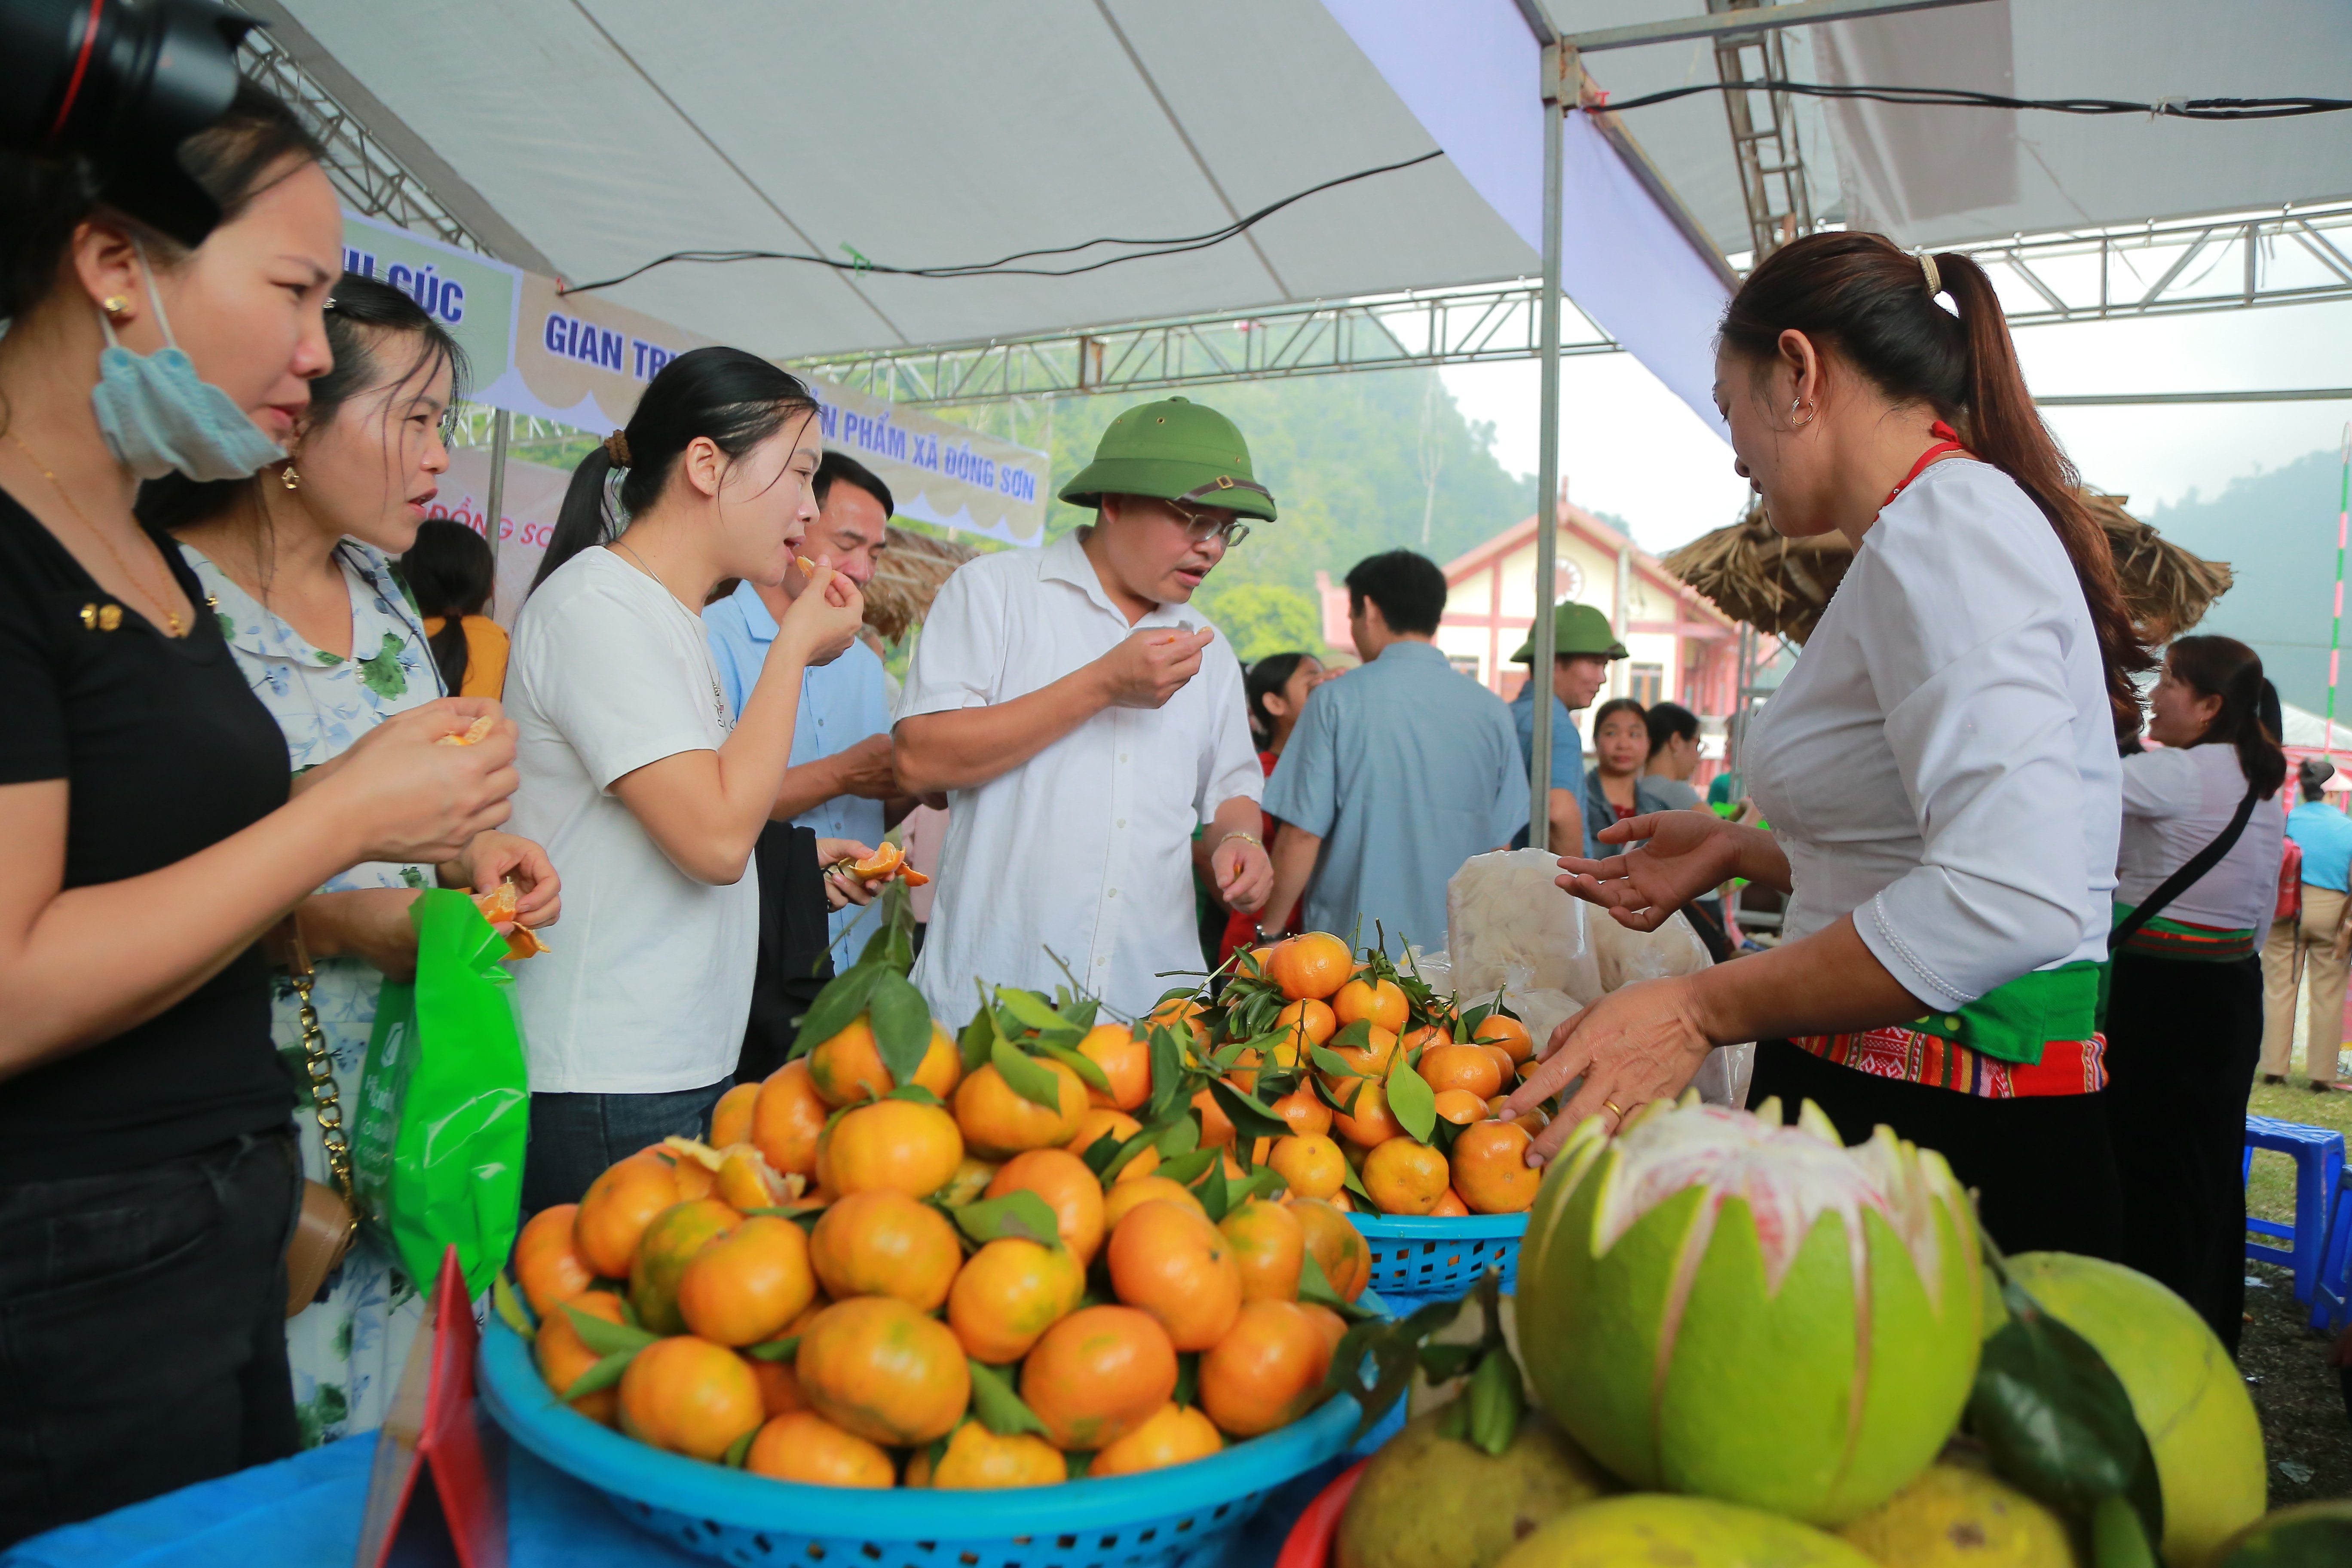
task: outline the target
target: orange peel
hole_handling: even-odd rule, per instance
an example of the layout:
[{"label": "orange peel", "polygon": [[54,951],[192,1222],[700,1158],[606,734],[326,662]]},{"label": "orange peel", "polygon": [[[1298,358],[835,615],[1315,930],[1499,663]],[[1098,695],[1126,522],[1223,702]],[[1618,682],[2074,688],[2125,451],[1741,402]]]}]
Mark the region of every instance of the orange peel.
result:
[{"label": "orange peel", "polygon": [[496,723],[494,718],[487,714],[475,719],[465,731],[439,737],[434,744],[464,746],[475,744],[485,739]]}]

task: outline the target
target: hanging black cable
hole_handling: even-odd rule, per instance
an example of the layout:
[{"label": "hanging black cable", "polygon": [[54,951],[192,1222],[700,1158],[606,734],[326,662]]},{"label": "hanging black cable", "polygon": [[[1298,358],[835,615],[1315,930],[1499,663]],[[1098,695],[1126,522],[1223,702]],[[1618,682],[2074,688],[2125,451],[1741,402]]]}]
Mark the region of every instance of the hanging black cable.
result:
[{"label": "hanging black cable", "polygon": [[1863,100],[1914,106],[1961,107],[2046,111],[2095,116],[2133,115],[2206,121],[2235,121],[2282,118],[2352,110],[2352,100],[2311,97],[2177,99],[2150,102],[2090,98],[2029,100],[1965,89],[1810,83],[1769,79],[1692,84],[1628,99],[1605,101],[1594,107],[1615,112],[1648,107],[1701,93],[1737,90],[1766,91],[1836,100]]}]

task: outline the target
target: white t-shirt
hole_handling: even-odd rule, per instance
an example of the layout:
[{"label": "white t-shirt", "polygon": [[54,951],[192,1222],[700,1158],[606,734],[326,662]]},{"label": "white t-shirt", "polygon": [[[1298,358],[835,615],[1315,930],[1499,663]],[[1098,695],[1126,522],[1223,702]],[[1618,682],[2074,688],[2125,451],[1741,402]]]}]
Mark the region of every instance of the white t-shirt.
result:
[{"label": "white t-shirt", "polygon": [[2120,821],[2119,763],[2097,638],[2073,567],[2048,521],[2014,480],[1981,461],[1952,458],[1928,467],[1878,516],[1792,671],[1767,703],[1748,742],[1748,784],[1789,859],[1795,890],[1783,927],[1789,939],[1809,935],[1850,912],[1864,943],[1910,994],[1937,1008],[1956,1008],[2030,971],[2105,957]]},{"label": "white t-shirt", "polygon": [[[2146,752],[2122,759],[2123,823],[2115,899],[2120,903],[2135,906],[2225,828],[2246,794],[2247,783],[2234,746],[2214,743]],[[2258,800],[2239,839],[2219,863],[2158,913],[2158,918],[2229,930],[2267,930],[2275,904],[2287,815],[2275,795],[2268,801]]]},{"label": "white t-shirt", "polygon": [[[1051,991],[1067,980],[1055,955],[1093,993],[1124,1014],[1139,1014],[1177,982],[1161,972],[1202,968],[1192,885],[1191,835],[1229,798],[1262,799],[1265,777],[1247,730],[1242,669],[1222,633],[1202,650],[1200,670],[1160,709],[1107,708],[1026,763],[973,788],[953,792],[926,943],[911,976],[940,1019],[960,1026],[979,1006],[974,980]],[[1042,549],[990,553],[961,565],[940,589],[915,650],[896,720],[1004,702],[1038,689],[1100,658],[1131,635],[1156,627],[1196,629],[1209,623],[1187,605],[1160,605],[1132,626],[1109,599],[1075,533]]]},{"label": "white t-shirt", "polygon": [[606,548],[589,548],[563,565],[530,596],[516,621],[504,702],[519,728],[519,785],[509,829],[542,844],[562,879],[562,918],[546,935],[553,951],[516,966],[515,1000],[534,1092],[656,1093],[707,1087],[732,1072],[741,1047],[757,959],[758,892],[755,868],[730,886],[707,885],[680,871],[609,787],[614,780],[669,755],[719,748],[732,727],[699,621],[659,584]]}]

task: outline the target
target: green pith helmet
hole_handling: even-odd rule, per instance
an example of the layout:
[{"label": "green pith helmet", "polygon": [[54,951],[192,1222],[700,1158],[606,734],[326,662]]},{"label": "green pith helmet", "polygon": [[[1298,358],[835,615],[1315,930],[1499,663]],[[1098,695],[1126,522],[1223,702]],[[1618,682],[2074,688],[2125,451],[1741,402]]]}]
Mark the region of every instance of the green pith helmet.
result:
[{"label": "green pith helmet", "polygon": [[1103,494],[1130,494],[1231,510],[1242,516],[1271,521],[1277,516],[1272,493],[1255,481],[1246,444],[1233,421],[1213,410],[1176,396],[1128,409],[1117,416],[1101,436],[1093,460],[1059,492],[1059,499],[1075,506],[1097,507]]},{"label": "green pith helmet", "polygon": [[[1596,607],[1580,603],[1564,603],[1557,605],[1555,618],[1555,657],[1599,657],[1612,660],[1628,657],[1628,649],[1615,638],[1607,616]],[[1534,641],[1532,635],[1512,657],[1512,662],[1533,663]]]}]

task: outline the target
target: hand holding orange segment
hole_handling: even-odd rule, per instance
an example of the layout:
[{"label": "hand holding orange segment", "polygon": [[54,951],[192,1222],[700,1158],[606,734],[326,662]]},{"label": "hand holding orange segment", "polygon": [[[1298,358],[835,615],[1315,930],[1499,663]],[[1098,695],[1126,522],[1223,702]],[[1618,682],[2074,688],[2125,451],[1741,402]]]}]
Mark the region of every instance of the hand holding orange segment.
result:
[{"label": "hand holding orange segment", "polygon": [[486,714],[474,720],[465,731],[443,736],[433,743],[441,745],[476,745],[489,733],[496,721],[492,716]]}]

